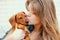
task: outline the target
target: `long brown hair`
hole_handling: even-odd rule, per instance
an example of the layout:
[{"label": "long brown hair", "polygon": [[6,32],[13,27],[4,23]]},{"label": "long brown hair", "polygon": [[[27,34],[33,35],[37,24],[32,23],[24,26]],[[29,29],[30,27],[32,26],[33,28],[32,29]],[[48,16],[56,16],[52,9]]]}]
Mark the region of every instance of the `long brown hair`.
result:
[{"label": "long brown hair", "polygon": [[38,16],[39,16],[41,21],[40,34],[40,39],[38,40],[59,40],[59,33],[57,23],[56,13],[55,8],[53,1],[54,0],[27,0],[26,2],[26,6],[27,10],[29,10],[28,7],[31,3],[31,8],[34,13],[38,14]]}]

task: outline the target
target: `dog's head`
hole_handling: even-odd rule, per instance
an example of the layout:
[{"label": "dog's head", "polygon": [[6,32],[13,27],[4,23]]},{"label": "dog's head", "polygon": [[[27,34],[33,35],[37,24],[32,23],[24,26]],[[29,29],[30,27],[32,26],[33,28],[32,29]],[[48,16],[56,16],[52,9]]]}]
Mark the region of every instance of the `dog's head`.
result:
[{"label": "dog's head", "polygon": [[28,20],[26,16],[28,16],[23,12],[18,12],[20,13],[16,14],[15,19],[16,23],[24,25],[27,25],[28,24]]},{"label": "dog's head", "polygon": [[13,26],[17,25],[16,24],[16,23],[20,24],[27,25],[28,21],[27,16],[26,18],[27,14],[26,16],[25,12],[18,12],[18,13],[12,16],[9,20],[10,24]]}]

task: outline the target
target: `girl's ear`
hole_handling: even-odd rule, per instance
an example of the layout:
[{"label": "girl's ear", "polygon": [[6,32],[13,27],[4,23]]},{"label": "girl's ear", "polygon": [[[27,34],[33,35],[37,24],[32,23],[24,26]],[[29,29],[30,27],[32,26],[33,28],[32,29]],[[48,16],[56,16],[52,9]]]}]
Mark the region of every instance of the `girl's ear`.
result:
[{"label": "girl's ear", "polygon": [[16,22],[15,21],[15,15],[14,15],[9,19],[9,23],[13,26],[15,26]]}]

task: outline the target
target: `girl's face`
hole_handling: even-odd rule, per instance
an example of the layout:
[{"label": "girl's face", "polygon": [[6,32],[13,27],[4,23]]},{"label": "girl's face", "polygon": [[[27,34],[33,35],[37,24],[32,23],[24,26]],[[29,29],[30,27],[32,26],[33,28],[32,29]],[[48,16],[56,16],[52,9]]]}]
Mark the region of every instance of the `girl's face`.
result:
[{"label": "girl's face", "polygon": [[33,25],[38,24],[40,23],[40,18],[36,15],[34,14],[30,11],[29,10],[26,14],[29,21],[29,24],[35,24]]},{"label": "girl's face", "polygon": [[[26,14],[29,16],[27,17],[29,21],[29,24],[39,24],[40,23],[40,19],[35,11],[33,10],[32,10],[31,6],[32,8],[31,4],[29,4],[28,9],[29,10]],[[35,12],[35,13],[34,14],[34,12]]]}]

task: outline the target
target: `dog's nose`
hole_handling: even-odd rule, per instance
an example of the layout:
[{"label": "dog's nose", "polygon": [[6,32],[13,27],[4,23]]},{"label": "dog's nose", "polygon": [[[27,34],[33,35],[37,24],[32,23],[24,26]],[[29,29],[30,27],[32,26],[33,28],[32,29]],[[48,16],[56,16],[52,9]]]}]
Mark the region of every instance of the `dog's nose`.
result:
[{"label": "dog's nose", "polygon": [[30,21],[26,21],[27,25],[29,22]]}]

